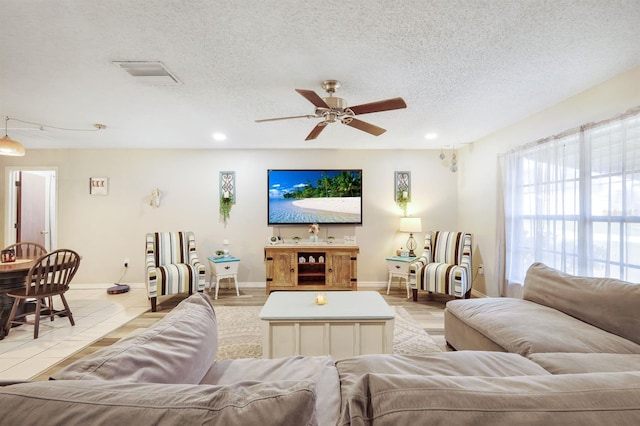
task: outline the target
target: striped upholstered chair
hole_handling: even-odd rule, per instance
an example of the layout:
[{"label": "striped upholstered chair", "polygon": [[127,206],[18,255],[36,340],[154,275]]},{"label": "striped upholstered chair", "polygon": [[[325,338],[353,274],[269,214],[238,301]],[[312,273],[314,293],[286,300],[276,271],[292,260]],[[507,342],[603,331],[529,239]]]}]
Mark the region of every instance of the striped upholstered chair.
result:
[{"label": "striped upholstered chair", "polygon": [[462,298],[470,298],[472,283],[471,267],[472,263],[472,237],[471,233],[457,232],[435,231],[437,232],[426,232],[425,238],[424,251],[416,263],[411,266],[415,272],[414,300],[417,300],[418,291],[422,290],[432,293],[440,293]]},{"label": "striped upholstered chair", "polygon": [[205,287],[205,265],[200,262],[196,250],[195,237],[193,232],[159,232],[146,234],[146,284],[152,312],[156,312],[157,296],[171,295],[181,293],[187,293],[191,294],[195,291],[203,291]]}]

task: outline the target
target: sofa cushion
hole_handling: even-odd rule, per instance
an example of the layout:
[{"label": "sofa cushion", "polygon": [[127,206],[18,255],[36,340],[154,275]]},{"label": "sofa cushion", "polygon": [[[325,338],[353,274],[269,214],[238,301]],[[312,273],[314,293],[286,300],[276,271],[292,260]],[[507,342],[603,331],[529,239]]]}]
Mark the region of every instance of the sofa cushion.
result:
[{"label": "sofa cushion", "polygon": [[[339,417],[340,405],[340,382],[333,358],[329,356],[292,356],[273,359],[240,359],[215,361],[200,383],[205,384],[228,385],[245,380],[258,381],[281,381],[285,380],[312,381],[317,391],[316,410],[318,423],[322,425],[335,425]],[[535,364],[531,363],[541,370],[545,371]]]},{"label": "sofa cushion", "polygon": [[451,313],[448,309],[444,309],[444,335],[446,343],[457,350],[495,351],[502,352],[508,352],[507,350],[456,316]]},{"label": "sofa cushion", "polygon": [[400,355],[378,354],[365,355],[339,360],[335,362],[344,394],[354,384],[357,379],[367,373],[388,374],[469,376],[492,376],[549,375],[549,372],[535,363],[517,354],[500,352],[478,351],[456,351],[454,352],[431,353],[422,355]]},{"label": "sofa cushion", "polygon": [[433,353],[422,355],[380,355],[376,354],[359,356],[335,361],[340,380],[341,396],[345,396],[366,373],[428,376],[439,375],[462,376],[494,376],[549,375],[550,373],[535,363],[517,354],[498,352],[468,351]]},{"label": "sofa cushion", "polygon": [[51,377],[57,380],[72,380],[76,379],[91,380],[99,379],[106,380],[126,380],[136,382],[198,384],[211,365],[217,353],[217,325],[214,311],[208,296],[196,293],[181,302],[161,320],[141,332],[123,339],[107,347],[101,349],[71,364]]},{"label": "sofa cushion", "polygon": [[529,355],[529,359],[538,364],[546,370],[553,374],[570,374],[596,372],[616,372],[633,371],[640,372],[640,354],[617,354],[595,353],[540,353]]},{"label": "sofa cushion", "polygon": [[0,411],[2,415],[1,424],[26,425],[201,425],[207,424],[230,425],[315,425],[315,385],[309,381],[295,381],[260,383],[246,381],[226,386],[170,384],[158,384],[84,380],[80,381],[46,381],[14,385],[0,388]]},{"label": "sofa cushion", "polygon": [[640,285],[609,278],[598,278],[573,276],[549,267],[541,263],[534,263],[528,270],[525,278],[523,294],[524,299],[559,310],[565,313],[597,327],[623,337],[640,345],[640,315],[638,315],[638,306],[640,306]]},{"label": "sofa cushion", "polygon": [[347,402],[341,414],[340,425],[403,425],[416,423],[416,419],[423,419],[425,424],[481,425],[599,425],[606,424],[625,425],[640,424],[640,373],[600,373],[569,375],[551,375],[500,377],[393,375],[369,373],[361,377],[346,397]]},{"label": "sofa cushion", "polygon": [[640,353],[640,345],[586,323],[555,309],[526,300],[507,297],[503,298],[485,298],[449,301],[446,305],[447,312],[510,352],[526,356],[532,353],[551,352]]}]

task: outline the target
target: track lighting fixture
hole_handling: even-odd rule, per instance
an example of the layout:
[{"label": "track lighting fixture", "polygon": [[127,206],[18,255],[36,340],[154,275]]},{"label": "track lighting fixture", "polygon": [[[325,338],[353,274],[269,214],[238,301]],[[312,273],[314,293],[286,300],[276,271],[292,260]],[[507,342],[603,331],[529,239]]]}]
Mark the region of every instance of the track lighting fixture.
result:
[{"label": "track lighting fixture", "polygon": [[32,122],[8,117],[5,118],[5,136],[0,141],[0,155],[13,156],[25,156],[25,147],[20,143],[11,139],[8,135],[8,121],[11,120],[36,126],[42,131],[44,127],[64,131],[98,131],[106,129],[106,125],[98,123],[94,124],[92,129],[87,129],[65,128],[53,126],[45,124]]}]

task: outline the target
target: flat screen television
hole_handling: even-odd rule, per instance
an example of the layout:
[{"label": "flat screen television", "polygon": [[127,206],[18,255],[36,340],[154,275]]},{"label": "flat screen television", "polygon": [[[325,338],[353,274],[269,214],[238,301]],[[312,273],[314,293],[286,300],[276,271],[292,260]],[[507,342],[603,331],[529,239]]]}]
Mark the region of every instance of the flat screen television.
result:
[{"label": "flat screen television", "polygon": [[268,225],[282,225],[305,224],[362,224],[362,170],[352,169],[306,170],[283,170],[269,169],[268,174]]}]

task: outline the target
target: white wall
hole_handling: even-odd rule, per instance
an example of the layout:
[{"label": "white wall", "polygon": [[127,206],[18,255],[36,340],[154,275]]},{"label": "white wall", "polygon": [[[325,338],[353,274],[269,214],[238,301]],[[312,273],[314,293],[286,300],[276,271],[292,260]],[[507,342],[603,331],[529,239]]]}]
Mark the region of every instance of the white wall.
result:
[{"label": "white wall", "polygon": [[[0,157],[0,166],[55,166],[58,170],[58,246],[77,250],[83,257],[80,269],[74,281],[85,283],[112,283],[120,278],[124,258],[130,258],[130,269],[122,282],[135,283],[144,282],[144,237],[146,232],[169,230],[191,230],[196,233],[198,254],[204,260],[222,245],[222,240],[229,239],[231,253],[241,258],[239,281],[245,285],[264,285],[265,272],[263,249],[269,236],[280,231],[283,236],[308,235],[307,226],[271,228],[267,226],[267,168],[363,168],[364,225],[332,227],[330,233],[337,236],[356,235],[360,248],[358,276],[360,285],[387,282],[385,258],[406,242],[407,235],[397,232],[401,212],[394,202],[394,170],[408,170],[412,172],[413,201],[409,208],[411,213],[422,218],[424,229],[456,229],[458,213],[457,176],[444,167],[438,157],[439,151],[331,150],[28,150],[25,157]],[[223,170],[236,171],[237,199],[226,229],[218,218],[218,173]],[[91,196],[88,192],[90,176],[109,178],[109,196]],[[151,192],[156,186],[162,193],[161,207],[156,209],[148,205]],[[4,174],[0,178],[0,197],[5,198],[6,184]],[[424,232],[415,236],[421,247]],[[326,236],[324,226],[320,236]]]},{"label": "white wall", "polygon": [[[199,256],[203,259],[222,246],[222,239],[230,239],[230,251],[242,259],[239,277],[241,284],[264,285],[263,248],[269,236],[280,231],[283,236],[305,235],[307,227],[274,229],[266,226],[266,169],[274,168],[363,168],[364,225],[330,229],[335,236],[356,234],[360,249],[358,278],[361,285],[386,282],[387,277],[384,259],[406,241],[406,235],[396,232],[401,212],[393,201],[394,170],[408,170],[412,172],[413,201],[410,206],[411,213],[422,218],[424,230],[465,230],[474,233],[474,268],[484,263],[485,275],[476,277],[473,290],[492,296],[499,294],[495,279],[496,185],[496,165],[498,155],[514,147],[593,121],[606,119],[640,104],[640,71],[639,67],[473,143],[459,152],[459,173],[452,174],[438,158],[439,150],[241,150],[29,150],[24,158],[0,157],[0,167],[16,166],[53,167],[58,168],[58,246],[76,249],[84,257],[76,281],[87,283],[110,283],[121,277],[123,258],[130,258],[130,268],[123,281],[130,283],[143,282],[144,234],[151,231],[188,229],[196,232]],[[237,182],[237,201],[226,229],[218,218],[218,172],[222,170],[235,170]],[[110,194],[105,197],[88,195],[89,176],[107,176],[110,180]],[[152,209],[148,204],[151,190],[157,187],[163,192],[162,205],[159,209]],[[4,172],[0,176],[0,196],[5,200],[6,184]],[[420,246],[424,232],[416,236]]]},{"label": "white wall", "polygon": [[474,272],[479,264],[484,264],[485,276],[478,276],[473,289],[493,297],[499,295],[495,272],[496,266],[495,246],[496,236],[496,203],[497,185],[496,176],[498,155],[518,146],[571,129],[583,124],[607,119],[624,112],[630,108],[640,106],[640,66],[629,71],[484,138],[477,141],[460,151],[459,194],[459,227],[474,234]]}]

